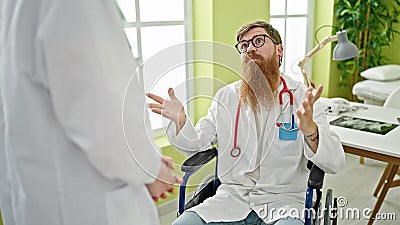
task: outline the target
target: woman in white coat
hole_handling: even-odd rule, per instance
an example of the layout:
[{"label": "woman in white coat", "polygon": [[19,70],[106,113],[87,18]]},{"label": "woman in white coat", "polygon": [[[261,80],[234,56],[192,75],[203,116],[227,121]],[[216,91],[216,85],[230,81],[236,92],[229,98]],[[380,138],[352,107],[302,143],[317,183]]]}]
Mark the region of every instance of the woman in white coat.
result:
[{"label": "woman in white coat", "polygon": [[6,159],[5,144],[5,134],[4,136],[5,126],[3,114],[2,101],[0,97],[0,207],[1,217],[3,224],[8,225],[15,225],[14,215],[12,211],[11,188],[11,182],[10,175],[8,169],[8,163]]},{"label": "woman in white coat", "polygon": [[[143,92],[136,77],[131,78],[136,68],[113,0],[40,0],[36,1],[16,0],[3,0],[2,9],[0,68],[0,86],[3,109],[5,150],[1,156],[7,168],[0,179],[9,182],[3,183],[3,187],[12,189],[7,193],[2,191],[3,199],[11,199],[12,205],[1,205],[5,218],[13,217],[17,225],[81,225],[85,224],[107,225],[158,224],[158,217],[152,197],[158,197],[164,192],[172,188],[172,184],[180,180],[171,172],[170,163],[163,163],[159,150],[151,143],[151,135],[147,134]],[[125,92],[130,82],[129,90]]]},{"label": "woman in white coat", "polygon": [[[239,31],[237,37],[238,43],[237,48],[243,55],[243,79],[228,85],[217,91],[206,116],[198,121],[195,128],[186,116],[181,103],[175,96],[173,89],[169,90],[169,101],[151,93],[147,96],[157,102],[149,104],[153,112],[163,115],[174,122],[167,129],[167,134],[172,144],[183,153],[189,156],[199,151],[204,151],[214,144],[218,144],[218,174],[221,184],[214,196],[185,212],[173,224],[200,224],[224,222],[223,224],[242,224],[249,222],[256,224],[302,224],[306,187],[309,172],[306,166],[308,159],[326,172],[334,174],[344,166],[344,152],[338,136],[330,130],[323,108],[317,101],[322,92],[322,85],[313,94],[312,89],[285,76],[281,77],[279,71],[279,61],[283,54],[282,42],[278,32],[270,24],[260,21],[244,25]],[[287,87],[293,95],[293,104],[295,120],[291,121],[292,116],[288,99],[283,101],[284,111],[279,105],[279,93]],[[282,122],[290,122],[284,127],[294,129],[288,133],[282,127]],[[299,129],[295,129],[294,121]],[[288,121],[283,121],[285,117]]]}]

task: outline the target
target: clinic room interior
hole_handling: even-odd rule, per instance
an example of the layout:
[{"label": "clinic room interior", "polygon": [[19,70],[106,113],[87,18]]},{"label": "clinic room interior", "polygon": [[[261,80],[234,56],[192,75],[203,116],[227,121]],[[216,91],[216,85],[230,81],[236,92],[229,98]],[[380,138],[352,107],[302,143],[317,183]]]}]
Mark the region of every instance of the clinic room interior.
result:
[{"label": "clinic room interior", "polygon": [[[283,44],[283,60],[279,70],[294,80],[308,84],[304,76],[316,87],[324,85],[320,101],[325,107],[325,112],[333,130],[340,136],[345,152],[345,167],[336,174],[325,174],[322,188],[324,204],[326,191],[331,188],[334,198],[344,201],[339,203],[345,209],[353,208],[373,210],[378,204],[380,195],[384,195],[377,211],[381,218],[375,220],[374,224],[399,224],[400,218],[400,168],[400,138],[389,138],[400,133],[400,37],[400,8],[399,1],[386,0],[382,1],[370,1],[385,5],[388,13],[366,23],[376,10],[366,9],[365,5],[350,7],[345,2],[358,3],[348,0],[179,0],[168,1],[126,0],[116,0],[126,35],[134,57],[143,67],[141,73],[145,91],[167,98],[169,87],[173,87],[176,95],[183,103],[188,117],[194,124],[207,114],[214,95],[221,87],[241,79],[241,58],[235,47],[237,30],[244,24],[258,20],[269,22],[281,33]],[[167,119],[148,110],[154,144],[160,148],[163,154],[171,158],[176,164],[174,172],[182,176],[181,166],[187,157],[175,149],[166,136]],[[179,185],[174,185],[175,191],[156,201],[160,225],[170,224],[176,219],[179,203]],[[186,199],[190,198],[204,177],[214,173],[216,161],[213,159],[191,176],[187,184]],[[358,50],[358,54],[344,60],[337,58],[335,46],[340,42],[336,35],[344,32],[348,39]],[[373,127],[359,128],[343,123],[352,115],[376,122],[383,127],[389,123],[389,130],[378,131]],[[340,218],[337,224],[369,224],[368,218]],[[177,60],[165,57],[164,53],[173,55]],[[148,68],[155,67],[161,67],[156,73]],[[353,21],[358,12],[359,21]],[[397,150],[391,147],[397,145]],[[378,37],[382,32],[386,33]]]}]

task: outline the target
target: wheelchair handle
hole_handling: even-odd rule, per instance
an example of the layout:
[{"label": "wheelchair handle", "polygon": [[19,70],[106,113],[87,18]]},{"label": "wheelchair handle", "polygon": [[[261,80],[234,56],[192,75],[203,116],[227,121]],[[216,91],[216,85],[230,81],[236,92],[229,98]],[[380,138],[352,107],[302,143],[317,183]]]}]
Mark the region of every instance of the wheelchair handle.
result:
[{"label": "wheelchair handle", "polygon": [[308,183],[308,187],[315,189],[322,189],[325,172],[317,166],[310,161],[309,161],[307,165],[308,168],[311,169],[309,176]]},{"label": "wheelchair handle", "polygon": [[217,150],[216,148],[212,148],[205,151],[199,152],[198,152],[189,158],[183,163],[181,167],[181,171],[186,172],[190,172],[194,173],[204,165],[206,164],[211,160],[217,155]]}]

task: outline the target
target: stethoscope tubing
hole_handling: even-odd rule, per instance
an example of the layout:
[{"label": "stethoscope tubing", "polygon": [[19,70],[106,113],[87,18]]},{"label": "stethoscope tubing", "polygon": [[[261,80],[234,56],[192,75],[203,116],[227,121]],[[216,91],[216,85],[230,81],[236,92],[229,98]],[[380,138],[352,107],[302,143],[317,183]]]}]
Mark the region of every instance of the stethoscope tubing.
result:
[{"label": "stethoscope tubing", "polygon": [[240,147],[237,146],[237,141],[238,125],[240,114],[240,107],[241,109],[240,99],[238,105],[237,109],[235,121],[234,136],[234,145],[232,149],[231,150],[230,155],[234,158],[238,157],[241,153],[241,151]]},{"label": "stethoscope tubing", "polygon": [[[281,112],[283,112],[283,94],[288,94],[289,96],[289,102],[290,106],[289,106],[291,114],[290,122],[290,126],[289,128],[285,127],[284,123],[279,123],[281,122],[276,123],[277,126],[281,128],[289,131],[293,130],[297,130],[296,129],[294,126],[295,123],[294,118],[293,110],[294,98],[292,91],[289,90],[286,83],[285,79],[282,76],[280,77],[283,84],[283,88],[280,92],[279,95],[279,103],[281,108]],[[283,116],[283,113],[281,113],[281,116]]]}]

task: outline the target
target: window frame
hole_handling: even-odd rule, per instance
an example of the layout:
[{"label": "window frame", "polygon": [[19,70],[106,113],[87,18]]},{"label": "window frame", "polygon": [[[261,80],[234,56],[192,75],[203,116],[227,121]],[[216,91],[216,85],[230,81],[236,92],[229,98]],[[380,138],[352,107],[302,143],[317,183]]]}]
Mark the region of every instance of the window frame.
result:
[{"label": "window frame", "polygon": [[[305,17],[307,19],[307,23],[306,34],[307,32],[306,41],[306,47],[304,57],[312,48],[313,50],[314,30],[314,26],[315,4],[315,0],[308,0],[307,14],[298,14],[288,15],[287,12],[287,0],[283,0],[285,1],[285,10],[284,15],[271,15],[271,8],[270,6],[269,16],[270,14],[270,19],[284,19],[285,23],[284,24],[284,29],[283,31],[279,31],[284,38],[283,42],[283,46],[284,52],[286,49],[286,41],[287,37],[286,33],[287,29],[287,18]],[[287,62],[286,58],[286,54],[284,54],[284,58],[282,62],[281,69],[282,74],[286,74],[286,66],[285,66]],[[305,66],[308,72],[312,67],[312,58]],[[308,75],[310,80],[312,79],[312,72],[306,74]],[[299,67],[299,75],[302,76],[301,72]],[[299,60],[301,59],[300,57]]]},{"label": "window frame", "polygon": [[[184,16],[183,20],[173,21],[150,21],[142,22],[140,19],[140,0],[135,0],[135,22],[130,22],[123,20],[123,28],[136,28],[137,56],[133,58],[137,61],[138,65],[143,65],[142,36],[142,28],[146,27],[161,26],[167,26],[184,25],[185,42],[189,42],[193,40],[193,30],[192,26],[193,22],[192,7],[192,2],[190,1],[183,0],[184,4]],[[193,54],[193,50],[190,44],[186,44],[185,53],[186,58],[187,62],[192,62],[194,57]],[[194,119],[194,103],[190,101],[185,110],[188,117],[192,120]],[[194,72],[193,64],[190,63],[186,63],[186,80],[190,80],[193,76]],[[188,81],[186,88],[186,100],[190,99],[194,96],[194,92],[193,85]],[[164,136],[164,127],[152,129],[155,138]],[[143,67],[140,66],[138,74],[139,74],[139,79],[142,84],[144,84]],[[122,10],[119,9],[121,14],[123,14]],[[119,7],[117,1],[116,3]]]}]

